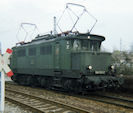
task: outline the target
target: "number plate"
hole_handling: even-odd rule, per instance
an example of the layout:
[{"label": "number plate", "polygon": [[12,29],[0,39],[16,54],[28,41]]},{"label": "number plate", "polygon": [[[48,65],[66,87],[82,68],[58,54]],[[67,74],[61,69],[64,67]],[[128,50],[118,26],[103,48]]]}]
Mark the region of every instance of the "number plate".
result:
[{"label": "number plate", "polygon": [[95,71],[95,74],[105,74],[105,71]]}]

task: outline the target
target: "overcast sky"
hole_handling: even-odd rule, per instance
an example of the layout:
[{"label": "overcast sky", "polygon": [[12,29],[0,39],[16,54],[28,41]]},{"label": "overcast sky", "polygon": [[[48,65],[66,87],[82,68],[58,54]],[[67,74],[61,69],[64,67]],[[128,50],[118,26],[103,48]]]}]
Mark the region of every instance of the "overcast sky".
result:
[{"label": "overcast sky", "polygon": [[[133,42],[133,1],[131,0],[1,0],[0,3],[0,41],[2,44],[2,50],[5,52],[6,48],[10,48],[14,46],[18,41],[23,41],[24,39],[24,33],[19,33],[19,38],[15,38],[21,23],[24,22],[32,23],[36,24],[38,28],[40,33],[44,33],[48,31],[53,30],[53,16],[56,16],[58,21],[59,16],[65,8],[65,4],[69,2],[74,3],[78,3],[84,5],[85,5],[88,10],[92,14],[96,17],[98,21],[95,27],[92,32],[92,33],[102,35],[106,37],[106,41],[103,43],[104,49],[105,47],[108,51],[112,51],[115,49],[120,49],[120,39],[121,37],[122,49],[123,50],[129,50],[131,45]],[[36,33],[38,33],[37,30]]]}]

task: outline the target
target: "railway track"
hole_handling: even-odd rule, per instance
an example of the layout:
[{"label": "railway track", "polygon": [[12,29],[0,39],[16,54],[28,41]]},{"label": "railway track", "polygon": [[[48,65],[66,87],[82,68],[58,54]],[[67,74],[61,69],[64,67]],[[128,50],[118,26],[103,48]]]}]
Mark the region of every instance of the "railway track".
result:
[{"label": "railway track", "polygon": [[102,94],[98,94],[94,93],[92,96],[92,94],[87,96],[81,96],[81,98],[89,99],[92,100],[105,103],[117,106],[122,107],[129,109],[133,109],[133,98],[131,99],[124,97],[119,97],[107,95]]},{"label": "railway track", "polygon": [[[25,98],[27,98],[33,96],[27,100],[31,100],[29,105],[33,106],[33,108],[31,106],[31,109],[36,109],[35,107],[40,105],[40,107],[42,110],[43,108],[43,104],[44,106],[47,102],[47,104],[51,104],[48,106],[55,106],[56,109],[62,108],[66,110],[66,112],[69,111],[75,112],[88,113],[93,111],[96,112],[101,112],[103,113],[103,108],[99,109],[102,111],[96,110],[98,109],[94,106],[91,106],[90,108],[85,105],[84,107],[76,106],[77,103],[75,102],[81,102],[88,101],[88,105],[91,99],[94,103],[97,102],[99,103],[100,102],[99,106],[103,104],[107,105],[105,106],[109,106],[111,105],[115,106],[119,109],[125,109],[130,111],[133,112],[133,96],[128,97],[124,96],[120,96],[118,93],[118,97],[116,94],[110,93],[102,94],[98,92],[99,93],[91,93],[87,95],[79,95],[64,93],[65,92],[47,91],[47,90],[45,91],[39,88],[35,88],[25,87],[15,84],[17,85],[10,83],[6,83],[6,95],[8,95],[8,91],[10,93],[15,92],[13,93],[19,94],[23,92],[25,92]],[[54,95],[61,95],[65,96],[63,98],[68,98],[67,100],[71,99],[72,100],[74,98],[79,101],[74,101],[74,105],[72,105],[68,103],[67,106],[66,104],[62,105],[58,99],[57,100],[58,102],[54,104],[49,103],[48,101],[46,102],[45,100],[45,99],[49,101],[49,97],[52,97],[46,95],[46,98],[45,98],[44,98],[44,94],[40,92],[52,92],[53,97],[50,100],[50,101],[54,101],[54,97],[55,99],[57,96]],[[37,99],[42,100],[46,103],[44,104],[39,103],[39,101],[35,102],[34,101],[34,99]],[[32,101],[34,103],[37,103],[38,105],[32,105]],[[67,102],[63,102],[65,99],[63,101],[62,96],[61,99],[64,104],[65,103],[67,103]],[[12,94],[14,98],[14,96],[16,94]],[[20,87],[21,87],[21,89],[17,89]],[[55,110],[53,107],[53,111]],[[31,89],[30,90],[30,91],[27,90]],[[60,96],[58,97],[59,99],[60,97]],[[56,112],[59,113],[61,112]],[[49,93],[47,94],[49,95]],[[88,106],[90,106],[89,104]],[[46,108],[44,107],[44,109]],[[108,109],[107,107],[106,109]],[[43,111],[39,111],[41,112]],[[63,112],[65,112],[64,110]],[[39,93],[38,92],[39,90]],[[9,95],[10,97],[10,94]],[[39,95],[39,98],[38,96]],[[7,99],[7,96],[6,97]],[[58,103],[60,104],[57,104]],[[73,107],[74,106],[74,109]],[[81,108],[83,109],[80,109]],[[42,107],[41,106],[42,105]]]},{"label": "railway track", "polygon": [[53,100],[49,99],[45,99],[41,97],[35,96],[37,95],[30,94],[26,92],[21,91],[23,92],[21,92],[16,90],[6,88],[6,100],[17,103],[18,104],[22,105],[29,108],[33,111],[37,112],[38,113],[53,113],[51,112],[58,113],[89,113],[89,112],[83,109],[73,106],[68,105],[60,102],[57,102]]}]

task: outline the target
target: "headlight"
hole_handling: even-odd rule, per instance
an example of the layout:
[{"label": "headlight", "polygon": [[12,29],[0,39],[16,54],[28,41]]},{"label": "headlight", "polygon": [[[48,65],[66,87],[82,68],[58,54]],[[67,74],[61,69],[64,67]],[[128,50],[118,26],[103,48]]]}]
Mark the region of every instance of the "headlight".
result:
[{"label": "headlight", "polygon": [[93,66],[88,66],[88,70],[89,68],[91,71],[92,67]]},{"label": "headlight", "polygon": [[111,69],[114,69],[114,66],[112,64]]}]

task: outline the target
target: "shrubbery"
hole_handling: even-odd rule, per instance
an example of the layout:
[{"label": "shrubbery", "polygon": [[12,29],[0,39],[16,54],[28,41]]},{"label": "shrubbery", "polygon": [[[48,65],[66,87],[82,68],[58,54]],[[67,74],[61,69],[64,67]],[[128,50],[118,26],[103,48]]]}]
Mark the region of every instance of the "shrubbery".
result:
[{"label": "shrubbery", "polygon": [[117,74],[132,75],[133,75],[133,53],[132,52],[128,52],[122,51],[123,52],[118,51],[114,51],[112,54],[113,60],[114,60],[114,64],[116,68],[117,72]]}]

